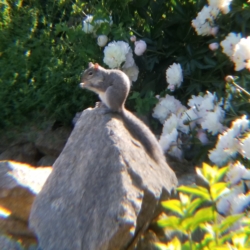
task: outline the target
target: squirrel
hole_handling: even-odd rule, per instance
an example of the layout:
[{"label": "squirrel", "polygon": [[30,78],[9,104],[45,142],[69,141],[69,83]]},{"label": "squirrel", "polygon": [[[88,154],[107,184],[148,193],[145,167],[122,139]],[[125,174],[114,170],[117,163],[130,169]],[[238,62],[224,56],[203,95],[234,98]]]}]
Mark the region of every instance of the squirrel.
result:
[{"label": "squirrel", "polygon": [[86,89],[90,90],[98,94],[103,104],[107,107],[110,112],[114,112],[120,114],[125,126],[133,137],[138,140],[143,146],[148,154],[152,159],[158,163],[163,159],[165,159],[163,152],[155,136],[145,124],[125,108],[125,102],[129,93],[130,89],[130,81],[127,75],[123,72],[119,70],[115,69],[106,69],[102,67],[98,64],[94,64],[90,62],[88,68],[82,73],[80,87]]}]

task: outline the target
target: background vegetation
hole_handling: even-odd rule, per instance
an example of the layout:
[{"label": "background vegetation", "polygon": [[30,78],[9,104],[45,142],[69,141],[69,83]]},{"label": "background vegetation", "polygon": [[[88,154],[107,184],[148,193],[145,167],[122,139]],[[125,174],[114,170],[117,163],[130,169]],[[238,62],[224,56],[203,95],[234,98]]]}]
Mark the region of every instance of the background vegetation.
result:
[{"label": "background vegetation", "polygon": [[[82,20],[89,14],[93,14],[96,19],[103,19],[112,14],[113,26],[102,25],[96,33],[108,35],[110,40],[122,40],[131,43],[129,38],[132,33],[146,41],[148,46],[147,53],[140,57],[135,57],[140,73],[138,81],[134,84],[128,108],[146,113],[151,112],[156,102],[154,94],[165,94],[166,90],[165,69],[174,62],[181,63],[184,73],[184,82],[182,87],[174,93],[177,99],[181,100],[184,104],[192,94],[197,94],[202,91],[216,92],[219,96],[223,96],[225,91],[224,77],[228,74],[232,74],[233,65],[223,53],[210,51],[208,47],[209,43],[220,40],[220,38],[198,36],[191,26],[191,22],[207,1],[167,1],[163,0],[133,1],[117,1],[113,0],[97,1],[64,0],[58,1],[46,0],[46,1],[5,0],[0,3],[1,10],[0,19],[0,103],[1,110],[0,117],[1,126],[21,125],[26,119],[51,118],[64,123],[69,123],[76,112],[93,104],[96,99],[91,93],[81,91],[78,87],[80,73],[87,65],[90,60],[102,64],[103,52],[97,45],[95,37],[82,31]],[[233,2],[232,12],[217,21],[220,28],[220,36],[226,36],[230,31],[241,32],[245,37],[249,32],[249,6],[242,7],[247,1],[237,0]],[[240,81],[242,87],[248,88],[249,75],[244,72],[236,73],[241,76]],[[242,113],[242,103],[238,103],[236,110]],[[249,103],[244,103],[244,110],[249,109]]]},{"label": "background vegetation", "polygon": [[[247,91],[250,89],[250,72],[246,69],[235,71],[233,62],[223,53],[221,47],[213,51],[209,49],[208,45],[215,42],[220,43],[230,32],[241,33],[242,37],[250,36],[250,2],[245,0],[233,0],[229,14],[219,15],[216,21],[219,31],[216,36],[202,36],[197,34],[191,23],[207,2],[206,0],[123,0],[87,0],[0,0],[0,132],[23,126],[31,121],[37,124],[50,120],[69,125],[76,112],[93,105],[97,98],[94,94],[82,90],[78,87],[81,73],[91,60],[107,67],[103,62],[103,49],[97,45],[97,35],[107,35],[110,41],[126,41],[133,49],[134,45],[130,40],[131,34],[147,42],[147,51],[141,56],[133,55],[140,72],[138,79],[133,85],[127,106],[130,110],[149,115],[159,100],[154,96],[172,95],[186,105],[191,96],[209,91],[225,101],[229,94],[233,94],[223,124],[228,127],[232,121],[250,112],[249,96],[238,88],[232,91],[232,86],[224,80],[227,75],[233,75],[235,83]],[[245,218],[245,225],[249,225],[249,216],[246,205],[240,215],[230,215],[223,224],[218,223],[217,218],[216,202],[221,198],[229,184],[221,184],[220,180],[226,173],[215,168],[215,175],[219,178],[212,177],[207,173],[203,176],[207,183],[204,188],[196,186],[191,189],[187,187],[179,188],[179,191],[187,195],[163,205],[166,209],[171,210],[171,206],[178,204],[179,215],[160,220],[158,224],[163,227],[169,227],[173,230],[180,228],[188,239],[182,247],[177,237],[168,244],[158,244],[159,249],[247,249],[244,244],[249,244],[249,230],[245,227],[235,235],[235,241],[231,241],[232,234],[230,228],[238,218]],[[184,79],[181,87],[173,92],[167,89],[166,70],[172,63],[181,63]],[[101,23],[93,36],[82,31],[82,22],[88,15],[93,15],[95,20],[108,20],[112,16],[113,24]],[[202,241],[194,243],[190,234],[199,227],[208,233]],[[188,147],[188,154],[194,157],[190,152],[197,152],[196,161],[206,159],[200,152],[201,146],[194,139],[192,148]],[[206,156],[209,149],[214,147],[218,136],[210,137],[211,144],[203,147]],[[194,212],[198,216],[196,220],[192,220]],[[241,157],[246,166],[249,161]],[[215,194],[210,193],[213,186]],[[199,210],[199,206],[207,207]],[[207,211],[207,216],[203,216]]]}]

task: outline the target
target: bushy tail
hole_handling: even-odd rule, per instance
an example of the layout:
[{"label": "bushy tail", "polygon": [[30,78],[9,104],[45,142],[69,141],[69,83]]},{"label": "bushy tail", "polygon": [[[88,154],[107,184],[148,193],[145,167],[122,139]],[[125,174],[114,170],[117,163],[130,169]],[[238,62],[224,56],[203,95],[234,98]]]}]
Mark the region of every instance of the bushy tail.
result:
[{"label": "bushy tail", "polygon": [[134,138],[138,140],[143,146],[150,157],[158,163],[159,163],[161,159],[164,159],[163,153],[161,148],[156,138],[149,128],[139,119],[130,112],[127,110],[123,109],[121,113],[124,123],[125,126]]}]

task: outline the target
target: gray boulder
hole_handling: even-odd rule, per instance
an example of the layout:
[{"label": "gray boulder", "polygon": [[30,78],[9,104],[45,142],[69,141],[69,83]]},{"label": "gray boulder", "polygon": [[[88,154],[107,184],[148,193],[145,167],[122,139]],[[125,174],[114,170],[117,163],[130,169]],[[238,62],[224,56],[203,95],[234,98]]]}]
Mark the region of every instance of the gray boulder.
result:
[{"label": "gray boulder", "polygon": [[161,209],[160,201],[168,196],[171,189],[177,185],[177,180],[174,173],[167,164],[164,157],[159,165],[149,157],[140,142],[133,138],[126,129],[119,115],[107,113],[103,115],[103,108],[85,110],[77,122],[62,152],[54,164],[52,172],[33,204],[29,220],[30,226],[37,235],[40,248],[44,250],[53,250],[57,249],[64,250],[106,250],[133,249],[136,245],[140,235],[145,232],[150,222],[159,214]]},{"label": "gray boulder", "polygon": [[4,235],[0,235],[0,250],[4,249],[8,250],[13,249],[18,249],[19,244],[8,241],[8,237],[21,242],[25,246],[29,246],[36,243],[36,238],[33,232],[28,227],[28,220],[32,204],[37,194],[41,189],[44,183],[51,172],[51,167],[43,168],[36,168],[29,165],[16,162],[6,161],[1,161],[0,166],[0,232]]}]

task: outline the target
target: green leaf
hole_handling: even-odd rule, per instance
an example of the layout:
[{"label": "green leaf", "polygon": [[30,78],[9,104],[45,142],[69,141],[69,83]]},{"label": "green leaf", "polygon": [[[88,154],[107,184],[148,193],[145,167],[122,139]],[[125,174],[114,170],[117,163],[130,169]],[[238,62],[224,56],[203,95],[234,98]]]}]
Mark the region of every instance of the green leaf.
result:
[{"label": "green leaf", "polygon": [[157,249],[162,250],[170,250],[170,249],[166,244],[160,243],[159,242],[154,244],[157,248]]},{"label": "green leaf", "polygon": [[155,246],[160,250],[173,250],[171,249],[177,250],[181,250],[182,248],[180,240],[176,237],[175,238],[166,244],[160,243],[155,243]]},{"label": "green leaf", "polygon": [[231,191],[226,187],[230,184],[222,182],[220,182],[218,183],[215,183],[211,185],[210,189],[211,195],[214,201],[218,200],[221,196]]},{"label": "green leaf", "polygon": [[227,172],[228,171],[228,167],[225,167],[218,169],[217,172],[215,179],[215,182],[217,182],[221,180]]},{"label": "green leaf", "polygon": [[186,207],[187,213],[188,215],[192,215],[197,208],[201,206],[201,205],[204,201],[204,200],[200,198],[197,198],[195,199],[189,204],[187,208]]},{"label": "green leaf", "polygon": [[202,223],[209,222],[213,220],[214,218],[213,210],[212,207],[207,207],[209,208],[203,208],[197,211],[193,216],[182,221],[182,226],[187,230],[194,230]]},{"label": "green leaf", "polygon": [[209,201],[211,200],[210,197],[208,190],[202,187],[197,186],[195,187],[181,186],[177,188],[178,191],[191,194],[202,198]]},{"label": "green leaf", "polygon": [[165,228],[165,227],[174,229],[179,230],[180,220],[181,219],[175,216],[170,216],[168,217],[167,217],[163,219],[161,219],[157,221],[157,225],[160,227]]},{"label": "green leaf", "polygon": [[219,230],[222,234],[224,232],[236,222],[240,219],[244,217],[244,214],[237,214],[235,215],[230,215],[225,218],[219,225]]},{"label": "green leaf", "polygon": [[181,207],[181,203],[180,200],[167,200],[169,201],[165,201],[161,203],[164,208],[167,209],[171,210],[171,211],[180,214],[178,215],[182,215],[184,214]]}]

